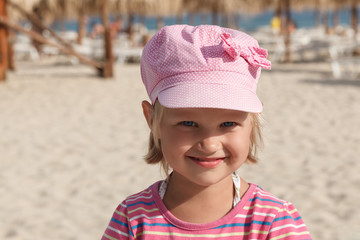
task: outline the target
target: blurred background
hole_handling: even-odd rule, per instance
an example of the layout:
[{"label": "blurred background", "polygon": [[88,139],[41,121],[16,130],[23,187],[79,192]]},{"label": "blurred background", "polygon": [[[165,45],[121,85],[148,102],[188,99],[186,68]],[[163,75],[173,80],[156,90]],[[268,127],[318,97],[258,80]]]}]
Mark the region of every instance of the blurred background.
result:
[{"label": "blurred background", "polygon": [[138,0],[0,0],[0,239],[12,240],[55,239],[100,239],[116,206],[127,196],[137,192],[164,177],[159,167],[146,165],[142,158],[146,154],[149,131],[142,115],[141,103],[147,96],[141,81],[139,63],[143,47],[161,26],[176,24],[214,24],[244,31],[257,39],[261,47],[267,48],[272,65],[272,71],[263,71],[258,88],[258,95],[264,103],[263,122],[264,147],[259,154],[260,162],[256,165],[245,165],[238,171],[242,177],[295,204],[304,219],[314,239],[339,240],[360,240],[360,212],[357,201],[360,197],[360,123],[360,41],[358,8],[360,1],[350,0]]}]

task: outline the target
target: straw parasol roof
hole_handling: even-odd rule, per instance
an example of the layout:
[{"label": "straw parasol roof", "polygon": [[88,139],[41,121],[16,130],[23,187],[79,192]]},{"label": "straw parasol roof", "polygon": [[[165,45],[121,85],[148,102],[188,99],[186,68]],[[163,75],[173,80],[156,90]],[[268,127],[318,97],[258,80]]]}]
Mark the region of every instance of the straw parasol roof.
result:
[{"label": "straw parasol roof", "polygon": [[242,6],[245,1],[239,0],[220,0],[222,1],[216,0],[183,0],[183,2],[184,10],[191,13],[211,13],[215,12],[220,13],[226,13],[239,12],[239,10]]},{"label": "straw parasol roof", "polygon": [[[179,15],[185,12],[189,13],[236,14],[257,14],[270,9],[275,9],[280,4],[284,4],[285,0],[108,0],[109,14],[117,14],[161,17]],[[73,18],[78,18],[80,10],[88,15],[97,15],[99,12],[101,0],[7,0],[19,4],[30,13],[34,6],[38,6],[44,21],[50,23],[56,19]],[[320,11],[332,11],[351,6],[352,3],[359,4],[360,0],[346,0],[342,1],[336,0],[289,0],[291,5],[291,9],[298,11],[309,9],[317,9]],[[22,15],[10,8],[9,9],[9,16],[13,19],[21,19]]]},{"label": "straw parasol roof", "polygon": [[[32,11],[34,6],[38,4],[41,1],[39,0],[8,0],[9,3],[13,3],[18,5],[28,12],[30,12]],[[24,16],[18,11],[11,6],[11,4],[8,4],[7,7],[7,12],[9,16],[9,18],[13,20],[14,21],[23,20],[24,18]]]},{"label": "straw parasol roof", "polygon": [[[355,2],[360,3],[360,0],[345,0],[341,1],[337,0],[290,0],[291,8],[296,11],[301,11],[305,10],[314,9],[321,11],[338,10],[347,7],[352,3],[350,2]],[[278,2],[283,2],[283,0],[272,0],[268,2],[272,2],[275,6]]]},{"label": "straw parasol roof", "polygon": [[164,0],[156,0],[156,10],[155,8],[156,15],[161,17],[168,16],[174,16],[181,14],[183,10],[183,0],[170,0],[172,1]]},{"label": "straw parasol roof", "polygon": [[298,0],[292,0],[292,5],[294,10],[301,11],[309,9],[315,9],[321,11],[335,10],[346,6],[347,5],[345,1],[331,0],[306,0],[302,1]]},{"label": "straw parasol roof", "polygon": [[62,18],[77,18],[80,11],[82,11],[88,14],[98,14],[99,12],[101,1],[97,0],[40,0],[38,6],[41,10],[45,18],[53,19]]},{"label": "straw parasol roof", "polygon": [[25,10],[30,11],[31,11],[33,7],[41,1],[42,0],[8,0],[8,1],[22,6]]},{"label": "straw parasol roof", "polygon": [[179,14],[181,12],[183,4],[183,0],[125,0],[109,0],[110,9],[111,9],[110,13],[121,14],[131,15],[148,16],[156,16],[161,17],[175,15]]},{"label": "straw parasol roof", "polygon": [[36,7],[38,10],[38,12],[44,22],[49,23],[53,21],[58,18],[77,18],[79,11],[79,9],[83,9],[88,12],[98,12],[100,1],[96,0],[8,0],[8,12],[11,19],[16,20],[21,20],[25,17],[18,10],[13,8],[11,3],[18,5],[30,14]]},{"label": "straw parasol roof", "polygon": [[248,14],[258,14],[268,10],[272,8],[273,6],[273,4],[271,0],[264,1],[262,0],[241,0],[241,5],[240,9],[241,13]]},{"label": "straw parasol roof", "polygon": [[[165,16],[174,15],[179,13],[181,9],[183,0],[112,0],[108,0],[108,9],[110,14],[121,14],[147,16],[151,15],[156,16]],[[80,10],[84,12],[88,15],[92,15],[99,14],[99,12],[101,1],[99,0],[38,0],[40,7],[47,17],[51,16],[54,18],[58,18],[62,17],[67,18],[77,18]]]}]

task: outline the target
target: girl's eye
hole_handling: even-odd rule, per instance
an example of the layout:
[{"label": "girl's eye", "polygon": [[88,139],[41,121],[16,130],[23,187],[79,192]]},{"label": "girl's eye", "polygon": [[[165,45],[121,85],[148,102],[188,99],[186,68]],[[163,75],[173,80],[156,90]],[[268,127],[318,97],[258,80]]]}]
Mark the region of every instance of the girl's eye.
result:
[{"label": "girl's eye", "polygon": [[231,127],[236,125],[236,123],[234,122],[225,122],[221,124],[221,126],[226,127]]},{"label": "girl's eye", "polygon": [[191,121],[184,121],[180,123],[184,126],[190,126],[188,127],[192,126],[195,126],[195,122]]}]

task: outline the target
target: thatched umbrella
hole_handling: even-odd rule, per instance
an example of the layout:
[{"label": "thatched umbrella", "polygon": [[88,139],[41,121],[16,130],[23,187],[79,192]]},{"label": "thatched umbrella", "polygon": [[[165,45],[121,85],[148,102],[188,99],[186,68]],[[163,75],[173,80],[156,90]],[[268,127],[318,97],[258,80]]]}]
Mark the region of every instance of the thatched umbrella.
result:
[{"label": "thatched umbrella", "polygon": [[360,0],[346,0],[342,1],[336,0],[315,0],[317,1],[309,0],[304,0],[296,5],[295,3],[295,7],[302,8],[301,10],[305,8],[309,8],[316,9],[321,12],[323,21],[325,26],[326,30],[329,30],[328,22],[327,18],[327,14],[330,10],[336,14],[333,15],[334,19],[334,26],[337,26],[339,22],[337,12],[339,10],[348,7],[350,8],[350,23],[354,31],[355,37],[358,31],[358,19],[357,6],[360,2]]},{"label": "thatched umbrella", "polygon": [[[5,24],[0,24],[0,81],[5,80],[6,76],[6,72],[8,69],[13,70],[15,69],[13,57],[13,38],[15,38],[13,31],[10,31],[8,26]],[[8,5],[9,5],[10,0],[0,0],[0,15],[2,19],[20,19],[22,14],[15,14],[18,12],[12,10]],[[25,7],[23,8],[32,9],[32,4],[36,4],[37,0],[14,0]]]},{"label": "thatched umbrella", "polygon": [[[101,7],[101,1],[97,0],[78,0],[74,1],[64,0],[40,0],[38,6],[42,14],[43,18],[47,19],[47,22],[53,22],[56,20],[64,21],[64,19],[78,19],[78,43],[82,44],[81,43],[83,37],[86,33],[86,15],[95,14],[99,14]],[[63,25],[61,28],[64,29]]]},{"label": "thatched umbrella", "polygon": [[[8,0],[7,3],[14,3],[22,7],[25,11],[30,12],[32,12],[33,9],[35,5],[36,5],[41,1],[39,0]],[[7,4],[8,17],[15,21],[21,20],[25,20],[26,18],[21,12],[14,10],[12,6],[9,4]]]},{"label": "thatched umbrella", "polygon": [[114,6],[117,6],[118,13],[125,14],[130,17],[129,24],[131,26],[133,22],[135,14],[141,18],[148,16],[155,17],[158,19],[158,28],[160,28],[162,24],[162,18],[168,16],[177,16],[181,13],[183,0],[170,0],[172,1],[166,0],[112,0]]},{"label": "thatched umbrella", "polygon": [[[139,17],[141,23],[143,23],[146,17],[153,17],[157,18],[157,24],[158,28],[163,27],[163,17],[170,16],[179,16],[182,12],[182,0],[126,0],[111,0],[110,3],[111,7],[110,8],[112,14],[122,15],[126,15],[128,18],[127,29],[124,30],[128,33],[128,35],[131,45],[135,45],[134,34],[134,26],[135,16]],[[143,39],[146,41],[146,38]]]},{"label": "thatched umbrella", "polygon": [[350,24],[354,32],[354,34],[355,38],[358,32],[358,23],[359,15],[358,17],[357,7],[360,2],[360,0],[346,0],[342,1],[336,0],[321,0],[322,4],[321,6],[322,10],[327,11],[332,11],[335,13],[334,16],[334,25],[336,26],[339,22],[337,12],[341,9],[347,8],[347,6],[350,10]]},{"label": "thatched umbrella", "polygon": [[218,1],[212,0],[183,0],[183,5],[184,11],[188,13],[189,18],[189,22],[191,25],[195,25],[194,18],[194,14],[199,14],[197,13],[206,14],[211,13],[212,15],[213,24],[217,24],[217,14],[218,12],[216,2]]},{"label": "thatched umbrella", "polygon": [[218,16],[217,16],[219,12],[219,2],[223,2],[222,1],[212,0],[183,0],[183,5],[184,9],[189,15],[189,21],[191,25],[192,25],[196,24],[194,23],[193,14],[196,13],[208,14],[208,13],[212,14],[212,20],[214,25],[218,25]]},{"label": "thatched umbrella", "polygon": [[350,6],[351,16],[351,20],[350,20],[352,28],[353,28],[354,32],[354,37],[356,38],[358,31],[358,19],[357,6],[360,2],[360,0],[348,0],[346,1]]},{"label": "thatched umbrella", "polygon": [[308,9],[314,9],[317,13],[315,21],[315,25],[318,25],[321,18],[326,30],[327,33],[329,31],[328,12],[333,12],[333,18],[334,26],[337,26],[339,22],[337,13],[340,9],[344,8],[348,5],[347,3],[343,1],[333,0],[303,0],[305,1],[297,2],[293,5],[293,9],[300,11],[302,11]]},{"label": "thatched umbrella", "polygon": [[275,13],[279,18],[283,13],[282,23],[281,25],[282,29],[280,32],[284,35],[285,51],[285,62],[291,62],[291,53],[290,49],[291,41],[291,30],[290,28],[291,24],[294,24],[291,14],[291,10],[295,10],[300,11],[307,9],[319,9],[320,11],[324,11],[323,9],[327,8],[330,0],[272,0],[270,1],[275,9]]},{"label": "thatched umbrella", "polygon": [[[44,0],[34,1],[33,10],[35,6],[44,17],[51,16],[53,20],[57,17],[62,16],[75,16],[79,9],[84,8],[84,6],[93,6],[99,15],[101,9],[101,11],[105,28],[105,54],[103,62],[98,62],[81,55],[72,49],[72,47],[67,43],[52,30],[46,26],[36,17],[34,17],[20,6],[15,4],[10,4],[15,2],[18,0],[7,0],[12,8],[15,8],[35,25],[43,30],[47,29],[50,33],[60,44],[50,41],[40,34],[30,30],[25,29],[12,21],[12,19],[0,17],[0,22],[4,25],[8,26],[11,28],[24,33],[36,41],[42,44],[46,44],[57,48],[63,52],[77,57],[81,62],[94,67],[99,70],[100,75],[104,77],[112,77],[112,65],[113,59],[111,53],[111,42],[109,42],[110,36],[109,25],[107,20],[108,16],[107,9],[107,0],[83,0],[77,1],[55,0]],[[99,6],[101,7],[94,7]]]},{"label": "thatched umbrella", "polygon": [[[247,14],[245,15],[254,14],[258,14],[267,10],[273,6],[272,2],[269,0],[183,0],[184,10],[191,15],[193,13],[199,13],[212,14],[212,24],[219,25],[218,18],[219,13],[222,17],[222,25],[231,27],[235,28],[239,28],[238,23],[238,18],[236,21],[235,18],[241,14]],[[190,24],[194,24],[193,19],[190,19]]]},{"label": "thatched umbrella", "polygon": [[154,10],[155,16],[157,17],[158,21],[158,30],[161,26],[162,28],[163,23],[162,18],[169,16],[175,16],[180,17],[178,16],[182,15],[183,7],[183,0],[174,0],[170,1],[166,0],[156,0],[155,3],[156,8]]},{"label": "thatched umbrella", "polygon": [[[222,1],[216,0],[183,0],[184,11],[188,13],[190,17],[195,13],[212,14],[212,24],[219,25],[218,19],[218,15],[221,14],[224,16],[232,16],[239,13],[245,9],[249,6],[251,1],[241,0],[220,0]],[[192,18],[189,20],[191,25],[195,25]],[[228,22],[229,19],[225,19],[223,21]],[[228,25],[227,23],[224,25]]]}]

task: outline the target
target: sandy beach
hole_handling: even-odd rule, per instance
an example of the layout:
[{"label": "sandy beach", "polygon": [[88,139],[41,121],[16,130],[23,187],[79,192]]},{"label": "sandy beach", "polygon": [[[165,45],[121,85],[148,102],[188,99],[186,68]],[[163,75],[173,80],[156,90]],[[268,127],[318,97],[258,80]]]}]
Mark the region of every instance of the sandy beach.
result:
[{"label": "sandy beach", "polygon": [[[146,151],[149,131],[141,112],[141,101],[148,98],[141,82],[139,64],[115,65],[115,78],[107,80],[97,78],[93,68],[49,60],[38,62],[17,62],[17,71],[8,73],[6,82],[0,84],[0,227],[0,239],[13,240],[57,239],[66,240],[100,239],[116,206],[128,195],[139,191],[163,177],[159,167],[146,165],[142,158]],[[336,79],[332,77],[329,63],[274,64],[272,71],[263,71],[257,91],[264,104],[264,146],[260,154],[260,162],[256,165],[243,166],[239,171],[241,176],[249,182],[256,183],[270,192],[295,204],[315,240],[360,240],[360,208],[356,205],[360,197],[360,79]]]}]

